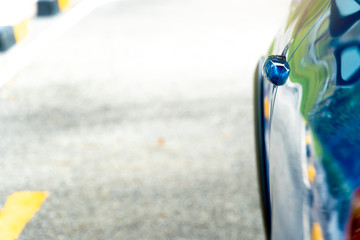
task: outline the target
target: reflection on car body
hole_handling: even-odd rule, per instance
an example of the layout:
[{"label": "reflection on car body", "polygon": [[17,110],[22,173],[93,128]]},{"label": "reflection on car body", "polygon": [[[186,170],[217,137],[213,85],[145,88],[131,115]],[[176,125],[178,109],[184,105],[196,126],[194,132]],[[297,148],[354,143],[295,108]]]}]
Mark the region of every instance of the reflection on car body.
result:
[{"label": "reflection on car body", "polygon": [[[264,151],[258,157],[261,177],[262,201],[268,238],[277,239],[360,239],[360,80],[360,2],[356,0],[334,0],[328,9],[329,0],[301,0],[292,3],[289,19],[280,36],[275,39],[268,54],[279,54],[286,43],[293,39],[289,52],[293,52],[302,39],[306,36],[290,62],[291,73],[286,84],[278,89],[271,126],[266,114],[270,105],[263,103],[272,98],[273,88],[271,83],[265,80],[261,73],[257,72],[255,86],[258,91],[256,98],[258,138],[257,144],[264,144],[257,151]],[[268,135],[271,127],[271,136]]]}]

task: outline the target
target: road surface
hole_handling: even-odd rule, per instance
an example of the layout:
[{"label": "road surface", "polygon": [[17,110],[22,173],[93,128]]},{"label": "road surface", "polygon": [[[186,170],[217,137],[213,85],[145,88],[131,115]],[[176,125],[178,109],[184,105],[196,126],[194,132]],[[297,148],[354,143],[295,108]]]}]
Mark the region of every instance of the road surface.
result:
[{"label": "road surface", "polygon": [[109,4],[95,11],[58,40],[43,54],[17,75],[15,79],[1,89],[0,114],[0,155],[1,204],[5,202],[7,196],[17,191],[30,190],[46,191],[50,194],[39,211],[28,224],[20,236],[20,240],[64,239],[68,240],[117,239],[225,239],[264,239],[259,206],[255,169],[252,105],[252,76],[258,57],[265,52],[286,14],[288,1],[275,1],[195,0],[125,0]]}]

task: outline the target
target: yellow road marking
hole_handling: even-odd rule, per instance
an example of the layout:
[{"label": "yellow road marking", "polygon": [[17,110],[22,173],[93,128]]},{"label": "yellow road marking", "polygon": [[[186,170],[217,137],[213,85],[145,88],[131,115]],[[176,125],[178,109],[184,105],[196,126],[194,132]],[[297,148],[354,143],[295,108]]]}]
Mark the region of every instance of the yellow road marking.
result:
[{"label": "yellow road marking", "polygon": [[0,240],[15,240],[17,239],[27,223],[40,208],[42,204],[46,198],[48,194],[45,192],[40,192],[25,191],[21,192],[16,192],[9,196],[8,197],[4,207],[3,208],[0,213]]},{"label": "yellow road marking", "polygon": [[26,19],[13,26],[14,32],[14,34],[16,42],[18,42],[25,38],[27,36],[28,32],[28,19]]},{"label": "yellow road marking", "polygon": [[62,11],[66,9],[71,6],[71,0],[58,0],[58,4],[60,11]]}]

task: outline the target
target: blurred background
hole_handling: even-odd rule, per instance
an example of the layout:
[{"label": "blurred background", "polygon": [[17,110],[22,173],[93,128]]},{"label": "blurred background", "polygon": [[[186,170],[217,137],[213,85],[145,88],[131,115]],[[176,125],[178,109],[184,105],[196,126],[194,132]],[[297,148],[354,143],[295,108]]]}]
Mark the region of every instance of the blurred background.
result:
[{"label": "blurred background", "polygon": [[[0,157],[0,202],[3,206],[8,196],[17,191],[46,191],[49,195],[39,210],[24,228],[19,239],[88,239],[264,239],[257,189],[253,129],[253,107],[252,102],[253,74],[259,58],[266,53],[271,42],[286,19],[290,0],[259,0],[255,1],[221,0],[121,0],[103,5],[77,23],[41,53],[32,58],[27,55],[39,52],[43,45],[31,46],[31,40],[40,35],[44,25],[51,26],[46,21],[54,21],[61,16],[30,20],[29,35],[22,45],[34,47],[35,51],[21,50],[22,44],[0,54],[0,62],[5,69],[20,69],[12,79],[4,79],[0,92]],[[30,59],[29,63],[12,66],[22,59]],[[71,14],[71,7],[60,15]],[[16,61],[7,60],[13,55],[18,57]]]}]

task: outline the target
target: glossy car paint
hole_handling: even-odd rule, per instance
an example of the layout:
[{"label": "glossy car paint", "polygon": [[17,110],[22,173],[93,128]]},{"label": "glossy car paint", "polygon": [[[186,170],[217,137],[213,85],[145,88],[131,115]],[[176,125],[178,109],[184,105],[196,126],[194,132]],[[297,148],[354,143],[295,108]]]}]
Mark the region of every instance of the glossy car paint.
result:
[{"label": "glossy car paint", "polygon": [[[263,153],[259,155],[259,171],[261,182],[263,205],[266,226],[269,227],[268,236],[275,239],[360,239],[360,22],[360,2],[356,0],[335,0],[330,4],[330,0],[301,0],[292,3],[288,20],[283,29],[270,48],[268,55],[280,54],[288,42],[293,38],[293,42],[288,52],[288,58],[313,26],[315,26],[289,61],[291,72],[288,80],[285,85],[278,88],[273,114],[270,116],[270,104],[273,92],[273,85],[262,77],[260,70],[256,74],[256,89],[261,89],[261,93],[256,95],[258,109],[264,113],[257,114],[258,132],[264,144]],[[272,123],[270,132],[270,117]]]}]

